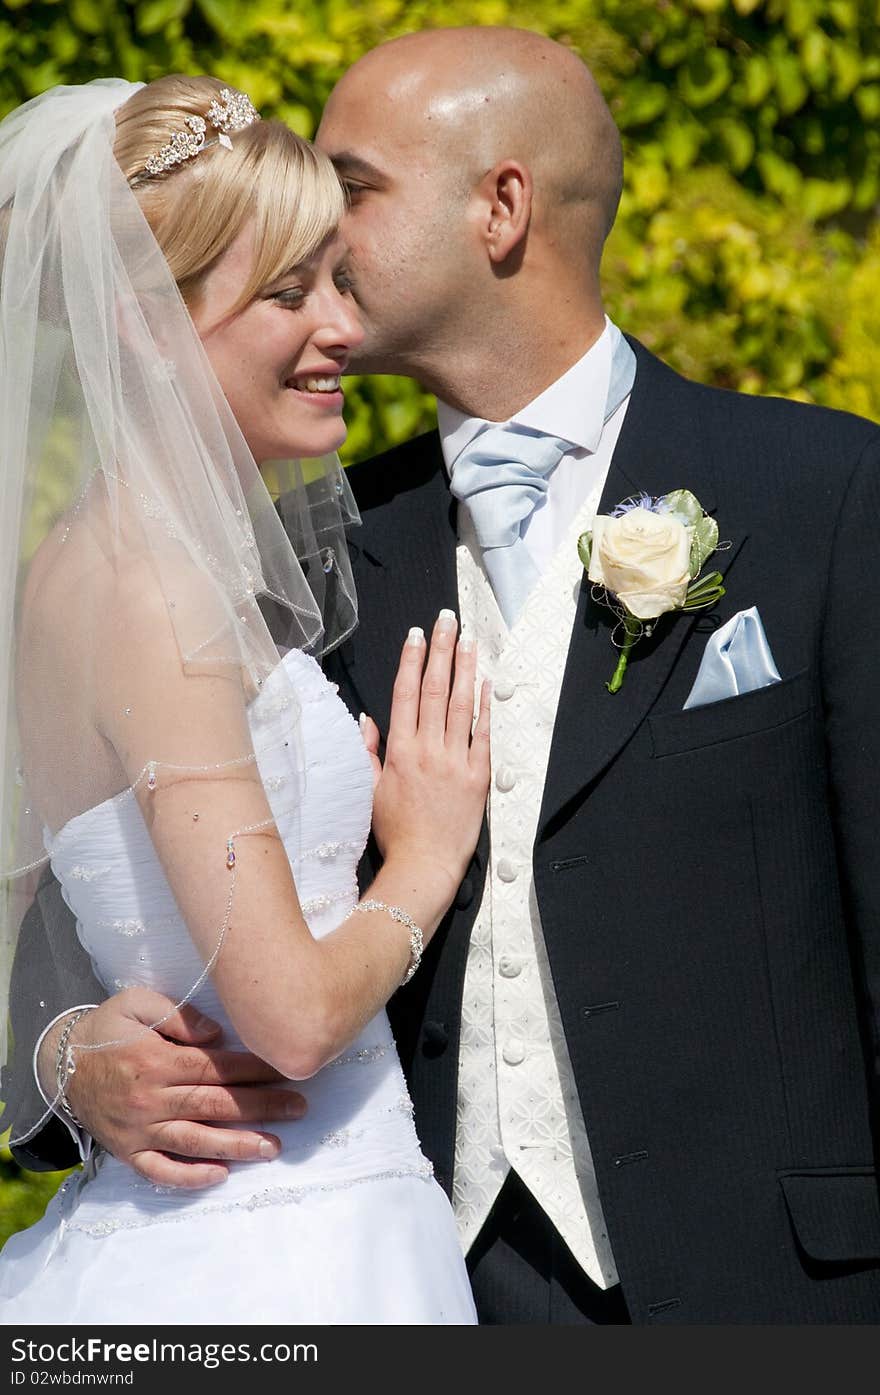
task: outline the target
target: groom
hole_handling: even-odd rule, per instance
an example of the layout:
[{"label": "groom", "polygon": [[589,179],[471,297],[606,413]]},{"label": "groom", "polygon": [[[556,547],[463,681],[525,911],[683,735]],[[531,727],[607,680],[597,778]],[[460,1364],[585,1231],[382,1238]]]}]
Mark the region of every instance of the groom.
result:
[{"label": "groom", "polygon": [[[604,320],[597,272],[620,191],[620,139],[592,79],[572,53],[534,34],[480,28],[419,34],[384,45],[354,65],[332,94],[318,135],[353,194],[347,232],[367,334],[357,369],[414,375],[440,399],[440,429],[349,472],[365,519],[353,551],[364,625],[330,663],[349,703],[386,722],[398,636],[454,601],[493,681],[493,785],[486,838],[412,985],[390,1004],[425,1150],[452,1196],[483,1322],[838,1323],[880,1321],[880,1216],[874,1162],[880,948],[880,892],[874,870],[880,813],[880,690],[866,618],[879,556],[880,430],[851,416],[706,389],[685,381]],[[606,691],[615,660],[608,613],[594,598],[577,556],[576,536],[630,495],[690,489],[719,522],[726,595],[709,615],[665,615],[634,650],[621,692]],[[239,1078],[220,1091],[226,1062],[203,1029],[186,1020],[186,1049],[149,1036],[127,1051],[84,1055],[68,1096],[93,1133],[129,1160],[207,1152],[203,1120],[271,1118],[265,1075],[251,1063],[252,1114]],[[41,979],[21,956],[18,1036],[34,1038],[60,1007],[98,999],[86,964],[68,965],[63,989],[44,986],[73,933],[49,887],[41,895],[47,940]],[[718,627],[756,606],[771,655],[759,686],[715,702],[687,703]],[[255,1157],[257,1137],[230,1129],[222,1146]],[[48,1134],[30,1144],[30,1157],[66,1161]],[[137,1012],[135,989],[119,999]]]}]

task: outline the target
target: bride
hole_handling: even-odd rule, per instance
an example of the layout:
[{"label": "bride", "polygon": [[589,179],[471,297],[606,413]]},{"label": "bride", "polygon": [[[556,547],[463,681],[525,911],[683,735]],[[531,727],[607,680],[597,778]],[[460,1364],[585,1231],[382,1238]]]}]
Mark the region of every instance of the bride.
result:
[{"label": "bride", "polygon": [[[305,1117],[274,1127],[282,1146],[258,1169],[233,1164],[222,1194],[159,1187],[104,1153],[69,1178],[39,1224],[11,1238],[0,1257],[0,1322],[155,1322],[471,1323],[476,1319],[450,1207],[421,1151],[383,1003],[409,977],[455,893],[478,836],[488,785],[488,694],[471,737],[476,655],[444,611],[430,642],[414,629],[403,646],[384,768],[371,722],[360,732],[313,657],[345,637],[356,619],[342,525],[354,510],[334,452],[345,436],[339,378],[361,334],[337,230],[344,199],[330,163],[281,124],[261,121],[247,98],[209,78],[166,77],[141,88],[116,79],[51,90],[0,123],[0,454],[4,491],[0,533],[0,864],[4,877],[0,965],[8,974],[13,936],[37,870],[48,860],[77,919],[77,932],[108,990],[142,984],[220,1020],[227,1039],[261,1056],[308,1098]],[[120,1045],[89,1031],[89,1016],[69,1015],[57,1041],[55,1105],[68,1112],[67,1083],[81,1053]],[[358,900],[355,871],[371,825],[385,861],[365,899]]]}]

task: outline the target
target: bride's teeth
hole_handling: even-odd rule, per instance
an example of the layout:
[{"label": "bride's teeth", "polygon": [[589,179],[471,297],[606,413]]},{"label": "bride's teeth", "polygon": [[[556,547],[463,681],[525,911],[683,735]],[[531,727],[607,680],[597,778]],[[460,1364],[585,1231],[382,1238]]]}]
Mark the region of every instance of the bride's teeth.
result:
[{"label": "bride's teeth", "polygon": [[306,379],[303,384],[305,390],[312,392],[333,392],[338,390],[340,381],[338,376],[334,377],[314,377]]}]

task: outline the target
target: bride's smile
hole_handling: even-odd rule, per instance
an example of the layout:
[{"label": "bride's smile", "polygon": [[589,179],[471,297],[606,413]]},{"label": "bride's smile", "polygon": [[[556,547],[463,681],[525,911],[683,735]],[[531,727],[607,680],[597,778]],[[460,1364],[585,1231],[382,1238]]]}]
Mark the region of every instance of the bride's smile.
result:
[{"label": "bride's smile", "polygon": [[337,449],[347,434],[342,417],[344,398],[339,379],[344,372],[351,352],[364,337],[345,264],[347,249],[337,236],[328,240],[314,256],[265,287],[241,309],[238,305],[253,273],[255,261],[255,228],[251,220],[203,278],[197,298],[190,305],[192,317],[214,370],[257,463],[294,456],[315,458]]}]

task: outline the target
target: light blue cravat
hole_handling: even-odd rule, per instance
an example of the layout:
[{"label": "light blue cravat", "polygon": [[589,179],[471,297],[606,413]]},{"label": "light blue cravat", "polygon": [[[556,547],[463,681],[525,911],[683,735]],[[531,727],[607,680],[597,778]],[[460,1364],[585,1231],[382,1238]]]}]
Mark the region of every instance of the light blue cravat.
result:
[{"label": "light blue cravat", "polygon": [[[485,569],[508,628],[512,627],[540,575],[522,540],[523,527],[547,491],[549,478],[563,456],[574,448],[571,442],[516,423],[486,426],[451,464],[451,491],[456,498],[467,504],[482,552]],[[606,423],[632,389],[637,361],[631,348],[616,326],[609,324],[613,352],[609,388],[602,419]]]},{"label": "light blue cravat", "polygon": [[451,479],[452,494],[467,505],[482,552],[486,571],[507,626],[511,628],[538,578],[538,571],[522,541],[522,524],[529,518],[548,487],[549,476],[572,446],[571,442],[518,425],[491,426],[472,441],[455,463]]}]

